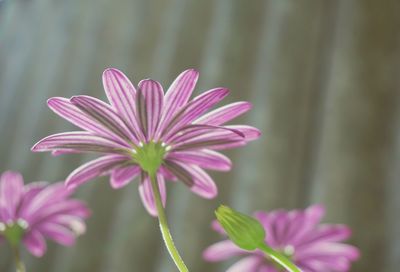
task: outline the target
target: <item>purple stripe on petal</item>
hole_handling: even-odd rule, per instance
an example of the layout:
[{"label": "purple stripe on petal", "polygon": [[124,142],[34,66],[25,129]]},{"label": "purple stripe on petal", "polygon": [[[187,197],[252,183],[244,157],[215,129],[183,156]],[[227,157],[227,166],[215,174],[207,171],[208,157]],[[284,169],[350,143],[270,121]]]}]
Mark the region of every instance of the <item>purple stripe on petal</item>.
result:
[{"label": "purple stripe on petal", "polygon": [[172,119],[169,124],[165,126],[165,128],[162,133],[162,139],[168,138],[172,135],[191,122],[196,119],[228,95],[229,91],[225,88],[215,88],[204,93],[198,96],[193,100],[184,106]]},{"label": "purple stripe on petal", "polygon": [[143,140],[144,138],[139,127],[136,116],[135,104],[136,98],[136,91],[133,85],[129,79],[120,71],[113,68],[111,68],[104,71],[103,76],[103,85],[109,101],[119,114],[121,114],[128,123],[132,129],[138,136],[139,139]]},{"label": "purple stripe on petal", "polygon": [[46,243],[44,238],[42,234],[39,231],[35,230],[30,230],[24,237],[23,242],[28,251],[33,255],[37,257],[42,257],[46,251],[47,249]]},{"label": "purple stripe on petal", "polygon": [[0,221],[6,222],[14,220],[16,216],[18,207],[24,192],[24,184],[23,177],[19,173],[8,171],[2,174],[0,178]]},{"label": "purple stripe on petal", "polygon": [[114,168],[127,162],[129,159],[128,157],[120,155],[107,155],[91,161],[81,166],[72,172],[67,178],[65,182],[66,186],[70,189],[75,188],[90,180],[103,174],[104,173],[109,171]]},{"label": "purple stripe on petal", "polygon": [[170,171],[175,177],[189,187],[192,187],[194,184],[193,178],[190,173],[179,164],[177,163],[173,160],[166,160],[165,159],[163,167],[164,166],[166,170]]},{"label": "purple stripe on petal", "polygon": [[229,126],[225,126],[225,128],[239,131],[244,134],[244,140],[247,142],[252,141],[258,139],[261,135],[261,134],[260,130],[254,127],[245,125],[227,125]]},{"label": "purple stripe on petal", "polygon": [[177,151],[180,150],[199,149],[204,148],[215,149],[220,146],[240,142],[245,142],[243,137],[231,131],[227,130],[211,130],[213,131],[192,138],[185,141],[181,141],[172,145],[173,149]]},{"label": "purple stripe on petal", "polygon": [[172,135],[168,139],[166,138],[163,140],[167,143],[173,144],[174,142],[178,143],[181,142],[186,141],[195,137],[209,133],[211,133],[218,130],[224,130],[235,133],[245,139],[245,135],[240,130],[227,127],[223,126],[217,126],[205,124],[192,124],[187,126],[186,126],[179,131],[174,135]]},{"label": "purple stripe on petal", "polygon": [[173,161],[170,159],[166,161],[166,165],[170,167],[171,163],[176,165],[175,168],[169,168],[180,180],[180,176],[175,173],[178,166],[184,171],[185,175],[190,175],[191,179],[193,183],[190,187],[191,191],[200,196],[208,199],[213,198],[218,195],[218,190],[216,185],[212,179],[204,170],[197,166],[185,164],[177,161]]},{"label": "purple stripe on petal", "polygon": [[169,88],[166,93],[165,98],[165,105],[162,114],[160,124],[157,131],[157,140],[163,130],[177,112],[188,102],[197,82],[199,74],[196,70],[190,69],[181,73],[175,80]]},{"label": "purple stripe on petal", "polygon": [[111,132],[103,126],[91,118],[83,112],[68,99],[59,97],[53,97],[47,101],[49,108],[53,110],[57,114],[68,121],[82,129],[107,138],[113,139],[115,138],[115,134]]},{"label": "purple stripe on petal", "polygon": [[34,152],[40,152],[56,150],[75,150],[85,152],[123,153],[123,150],[127,148],[120,144],[104,138],[97,136],[91,134],[87,132],[67,132],[63,133],[54,134],[44,138],[34,145],[31,150]]},{"label": "purple stripe on petal", "polygon": [[169,153],[167,158],[169,158],[180,161],[184,163],[196,165],[202,168],[207,169],[219,171],[230,171],[232,164],[229,158],[222,154],[211,150],[197,150],[195,151],[181,151],[173,152]]},{"label": "purple stripe on petal", "polygon": [[194,121],[194,123],[199,124],[220,125],[230,121],[243,114],[251,109],[251,103],[247,102],[236,102],[224,106],[214,110],[204,115],[198,119]]},{"label": "purple stripe on petal", "polygon": [[113,134],[116,139],[128,146],[130,141],[133,141],[136,145],[138,142],[138,136],[132,133],[129,129],[125,123],[114,111],[109,105],[98,99],[88,96],[75,96],[71,98],[71,102],[76,106],[83,112],[98,122],[102,126]]},{"label": "purple stripe on petal", "polygon": [[162,86],[156,81],[147,79],[149,80],[142,80],[139,84],[139,90],[137,94],[137,110],[139,119],[143,130],[146,137],[147,141],[153,140],[159,121],[163,105],[164,96]]},{"label": "purple stripe on petal", "polygon": [[140,167],[137,165],[129,165],[129,166],[118,168],[114,170],[113,171],[111,175],[110,182],[111,187],[115,189],[118,189],[124,187],[140,174]]},{"label": "purple stripe on petal", "polygon": [[[157,212],[156,204],[154,199],[154,195],[152,187],[151,182],[147,174],[143,173],[142,174],[142,178],[141,182],[139,186],[139,193],[143,203],[146,209],[151,215],[156,217],[158,213]],[[165,208],[166,202],[166,187],[164,178],[161,174],[157,174],[157,180],[163,205]]]}]

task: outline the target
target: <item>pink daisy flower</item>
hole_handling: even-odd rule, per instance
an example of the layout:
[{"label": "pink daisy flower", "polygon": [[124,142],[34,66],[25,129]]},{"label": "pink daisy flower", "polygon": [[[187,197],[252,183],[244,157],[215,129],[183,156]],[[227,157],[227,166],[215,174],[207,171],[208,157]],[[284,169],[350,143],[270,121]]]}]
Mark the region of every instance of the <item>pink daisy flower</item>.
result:
[{"label": "pink daisy flower", "polygon": [[[280,252],[285,255],[304,272],[342,272],[349,271],[352,262],[359,258],[359,250],[353,246],[343,243],[343,241],[350,237],[351,233],[350,229],[343,225],[320,224],[320,221],[325,212],[323,207],[319,205],[315,205],[303,210],[295,210],[291,211],[279,210],[271,212],[257,212],[253,215],[264,226],[266,233],[266,243],[275,250]],[[227,272],[279,272],[278,267],[267,258],[264,253],[258,250],[254,251],[246,251],[241,249],[229,240],[224,240],[208,247],[203,254],[205,260],[212,262],[217,262],[226,260],[233,257],[241,256],[245,257],[236,263],[227,270]],[[217,232],[226,235],[220,224],[214,221],[213,227]]]},{"label": "pink daisy flower", "polygon": [[150,79],[142,80],[137,89],[123,73],[115,69],[107,69],[103,74],[103,85],[110,104],[89,96],[75,96],[70,99],[54,97],[48,100],[49,107],[57,114],[85,131],[80,131],[61,133],[49,136],[38,142],[31,150],[36,152],[51,151],[55,154],[82,152],[96,152],[102,154],[99,158],[86,163],[71,173],[66,180],[67,187],[76,187],[98,176],[109,175],[112,188],[121,188],[140,175],[139,192],[144,205],[151,215],[157,215],[156,207],[151,184],[148,173],[157,171],[157,178],[162,200],[165,206],[166,192],[165,180],[179,180],[189,187],[192,192],[204,198],[214,198],[217,194],[217,187],[205,170],[228,171],[231,167],[231,160],[217,151],[241,146],[259,137],[260,133],[256,128],[243,125],[224,125],[229,121],[249,110],[252,106],[247,102],[237,102],[209,111],[214,106],[229,94],[227,88],[214,88],[190,100],[198,78],[198,72],[194,70],[187,70],[180,74],[165,93],[159,82]]},{"label": "pink daisy flower", "polygon": [[49,184],[45,182],[35,182],[24,186],[24,182],[22,176],[18,173],[9,171],[2,174],[0,178],[0,241],[8,240],[13,247],[17,248],[22,242],[30,253],[38,257],[43,256],[46,251],[46,245],[45,238],[50,239],[62,245],[67,246],[73,245],[77,236],[85,232],[85,225],[84,220],[88,217],[90,212],[84,203],[76,200],[70,199],[71,191],[66,189],[63,183]]}]

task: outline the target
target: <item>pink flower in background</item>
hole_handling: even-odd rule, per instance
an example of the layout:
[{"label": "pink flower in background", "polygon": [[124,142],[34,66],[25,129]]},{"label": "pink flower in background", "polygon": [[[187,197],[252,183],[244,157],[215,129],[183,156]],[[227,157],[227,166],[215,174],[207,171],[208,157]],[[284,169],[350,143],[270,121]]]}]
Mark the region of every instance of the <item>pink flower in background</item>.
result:
[{"label": "pink flower in background", "polygon": [[[319,205],[315,205],[303,210],[297,210],[289,211],[279,210],[268,213],[264,212],[256,212],[254,217],[260,221],[264,227],[267,235],[266,240],[267,244],[274,249],[284,254],[288,257],[304,272],[340,272],[349,271],[352,262],[359,258],[359,253],[358,249],[342,242],[348,238],[351,234],[350,229],[343,225],[320,224],[320,221],[325,212],[323,207]],[[216,262],[223,261],[236,256],[243,256],[244,258],[229,268],[226,272],[279,272],[275,265],[260,251],[249,252],[241,249],[229,240],[225,240],[212,245],[205,250],[203,256],[207,261]],[[216,221],[213,225],[214,229],[222,234],[225,234],[221,226]]]},{"label": "pink flower in background", "polygon": [[69,198],[71,191],[66,189],[63,183],[49,184],[42,182],[31,183],[25,186],[22,176],[18,173],[9,171],[2,174],[0,178],[0,241],[7,240],[14,246],[18,246],[21,241],[32,255],[40,257],[46,252],[46,246],[45,237],[63,245],[70,246],[75,242],[75,238],[85,231],[85,226],[84,219],[89,216],[89,211],[84,203]]},{"label": "pink flower in background", "polygon": [[204,198],[214,198],[217,194],[217,186],[204,169],[227,171],[231,169],[231,160],[217,151],[241,146],[259,137],[260,133],[256,128],[243,125],[224,125],[228,122],[249,110],[252,106],[247,102],[238,102],[227,105],[206,113],[229,94],[227,88],[214,88],[190,100],[198,78],[198,72],[194,70],[186,70],[174,81],[165,94],[161,85],[156,81],[148,79],[140,81],[137,90],[123,73],[115,69],[107,69],[103,74],[103,84],[110,104],[89,96],[75,96],[70,99],[62,98],[52,98],[48,100],[49,107],[57,114],[84,130],[80,131],[55,134],[42,139],[31,150],[36,152],[51,151],[56,154],[83,152],[96,152],[102,154],[102,156],[83,165],[71,173],[66,180],[67,187],[76,187],[96,177],[109,174],[112,188],[120,188],[126,185],[137,176],[141,177],[139,188],[140,195],[145,206],[152,216],[157,214],[151,185],[147,173],[157,170],[157,178],[164,206],[166,199],[165,179],[174,180],[178,179],[188,186],[193,192]]}]

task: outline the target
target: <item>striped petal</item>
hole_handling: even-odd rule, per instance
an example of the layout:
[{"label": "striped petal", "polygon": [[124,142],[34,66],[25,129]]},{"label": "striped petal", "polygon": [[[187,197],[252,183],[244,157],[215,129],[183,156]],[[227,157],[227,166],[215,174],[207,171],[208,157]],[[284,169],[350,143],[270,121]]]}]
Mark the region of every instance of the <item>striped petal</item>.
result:
[{"label": "striped petal", "polygon": [[244,140],[247,142],[252,141],[258,139],[261,135],[261,134],[260,130],[254,127],[245,125],[227,125],[229,126],[225,126],[225,128],[240,131],[244,136]]},{"label": "striped petal", "polygon": [[141,126],[144,133],[146,137],[147,141],[154,139],[155,134],[160,118],[163,106],[164,96],[162,86],[157,82],[153,80],[144,80],[139,83],[139,90],[137,94],[137,110]]},{"label": "striped petal", "polygon": [[212,149],[216,149],[220,147],[228,144],[237,143],[245,143],[244,139],[239,135],[230,131],[224,130],[214,130],[211,132],[194,137],[185,141],[181,141],[173,145],[173,150],[178,151],[194,149],[201,149],[205,148]]},{"label": "striped petal", "polygon": [[136,96],[136,90],[130,80],[120,71],[113,68],[111,68],[104,71],[103,76],[103,84],[107,97],[111,104],[116,110],[127,122],[138,137],[139,139],[143,140],[144,136],[141,132],[139,125],[137,121],[135,106]]},{"label": "striped petal", "polygon": [[111,176],[110,180],[110,184],[112,188],[117,189],[124,187],[140,174],[140,167],[136,165],[131,165],[129,166],[123,167],[115,169],[112,173]]},{"label": "striped petal", "polygon": [[[206,148],[218,150],[236,147],[244,145],[249,141],[257,139],[260,135],[260,131],[254,127],[242,125],[223,126],[224,129],[213,129],[199,135],[189,135],[193,137],[188,138],[185,134],[178,138],[179,142],[173,146],[174,150],[197,149],[202,148]],[[240,135],[236,132],[240,132]]]},{"label": "striped petal", "polygon": [[16,219],[17,211],[22,197],[24,192],[24,186],[23,177],[19,173],[8,171],[2,174],[0,178],[0,221],[6,222],[11,221]]},{"label": "striped petal", "polygon": [[42,257],[46,251],[47,249],[46,243],[44,238],[42,234],[39,231],[35,230],[30,230],[25,236],[23,240],[23,242],[28,251],[33,255],[37,257]]},{"label": "striped petal", "polygon": [[176,113],[188,102],[197,82],[199,74],[196,70],[190,69],[181,73],[175,80],[169,88],[166,93],[165,98],[165,105],[162,114],[160,124],[157,131],[158,138],[165,127],[171,120]]},{"label": "striped petal", "polygon": [[252,106],[251,103],[247,102],[236,102],[224,106],[210,112],[204,115],[198,119],[194,121],[194,123],[199,124],[220,125],[230,121],[250,110]]},{"label": "striped petal", "polygon": [[168,158],[180,161],[184,163],[196,165],[202,168],[207,169],[219,171],[230,171],[232,164],[229,158],[222,154],[211,150],[197,150],[195,151],[183,151],[173,152],[169,153]]},{"label": "striped petal", "polygon": [[123,143],[129,146],[128,142],[133,141],[136,145],[138,142],[137,136],[130,132],[124,121],[119,117],[109,105],[98,99],[88,96],[75,96],[71,98],[71,102],[83,112],[99,123],[103,127],[112,133],[118,139]]},{"label": "striped petal", "polygon": [[197,97],[181,109],[174,117],[168,125],[166,125],[164,130],[162,134],[162,139],[167,138],[172,135],[191,122],[196,119],[208,110],[227,96],[229,92],[227,88],[217,88],[210,90]]},{"label": "striped petal", "polygon": [[217,130],[224,130],[235,133],[242,137],[244,140],[245,136],[241,131],[224,126],[217,126],[205,124],[191,124],[186,126],[179,131],[174,135],[172,135],[168,139],[166,138],[165,137],[164,141],[171,144],[186,141],[195,137],[209,133],[211,133]]},{"label": "striped petal", "polygon": [[165,164],[171,172],[181,180],[187,185],[189,186],[191,191],[200,196],[204,198],[210,199],[215,197],[218,193],[218,189],[214,182],[208,174],[198,166],[185,164],[177,161],[173,161],[169,159]]},{"label": "striped petal", "polygon": [[47,103],[50,109],[52,110],[61,117],[67,120],[78,127],[82,129],[87,131],[92,132],[97,135],[116,140],[119,139],[114,133],[91,118],[85,113],[83,112],[75,105],[68,99],[59,97],[53,97],[48,100]]},{"label": "striped petal", "polygon": [[[141,182],[139,186],[139,193],[142,200],[143,204],[148,212],[153,216],[157,217],[157,210],[152,187],[151,182],[147,174],[142,173],[142,178]],[[165,207],[166,203],[166,196],[167,198],[166,187],[164,178],[161,174],[157,174],[157,180],[163,206]]]},{"label": "striped petal", "polygon": [[44,138],[34,145],[31,150],[34,152],[42,152],[56,150],[75,150],[85,152],[101,152],[105,153],[114,152],[121,152],[121,149],[126,149],[126,147],[119,144],[113,141],[97,136],[91,134],[87,132],[68,132],[55,134]]},{"label": "striped petal", "polygon": [[67,187],[72,189],[77,187],[90,180],[105,173],[106,173],[114,168],[127,162],[129,159],[128,157],[120,155],[107,155],[91,161],[81,166],[72,172],[67,178],[65,183]]}]

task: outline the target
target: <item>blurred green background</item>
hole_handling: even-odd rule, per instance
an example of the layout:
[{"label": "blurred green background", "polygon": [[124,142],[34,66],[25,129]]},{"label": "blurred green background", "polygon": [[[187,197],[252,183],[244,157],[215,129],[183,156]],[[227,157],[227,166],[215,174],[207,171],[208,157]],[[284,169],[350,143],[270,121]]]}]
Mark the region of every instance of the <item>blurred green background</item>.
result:
[{"label": "blurred green background", "polygon": [[[262,138],[246,147],[228,153],[235,165],[231,173],[213,174],[220,189],[219,197],[211,201],[198,198],[181,185],[169,186],[168,213],[173,234],[186,262],[193,272],[225,271],[228,264],[206,264],[201,257],[202,250],[220,238],[209,229],[214,210],[221,202],[247,213],[260,209],[305,207],[316,202],[325,204],[327,208],[326,222],[350,224],[354,231],[352,243],[361,248],[363,256],[351,271],[364,272],[398,272],[400,265],[400,115],[400,1],[305,0],[156,0],[0,0],[0,171],[11,169],[21,171],[27,181],[39,180],[60,181],[89,157],[76,155],[53,158],[48,154],[32,154],[29,149],[41,137],[74,128],[47,108],[45,100],[53,96],[69,97],[78,94],[87,94],[106,99],[101,84],[101,73],[107,66],[121,69],[135,82],[148,77],[159,80],[166,88],[182,70],[192,67],[200,70],[200,79],[196,92],[219,86],[229,87],[232,93],[226,102],[249,99],[255,108],[240,120],[258,127],[264,132]],[[50,243],[48,255],[41,259],[24,256],[30,272],[75,272],[176,271],[161,242],[157,222],[146,213],[139,199],[135,182],[119,192],[110,188],[105,177],[79,188],[78,197],[86,199],[94,212],[88,223],[88,231],[73,248],[63,248]],[[0,272],[10,272],[12,267],[9,249],[2,244],[0,248]]]}]

